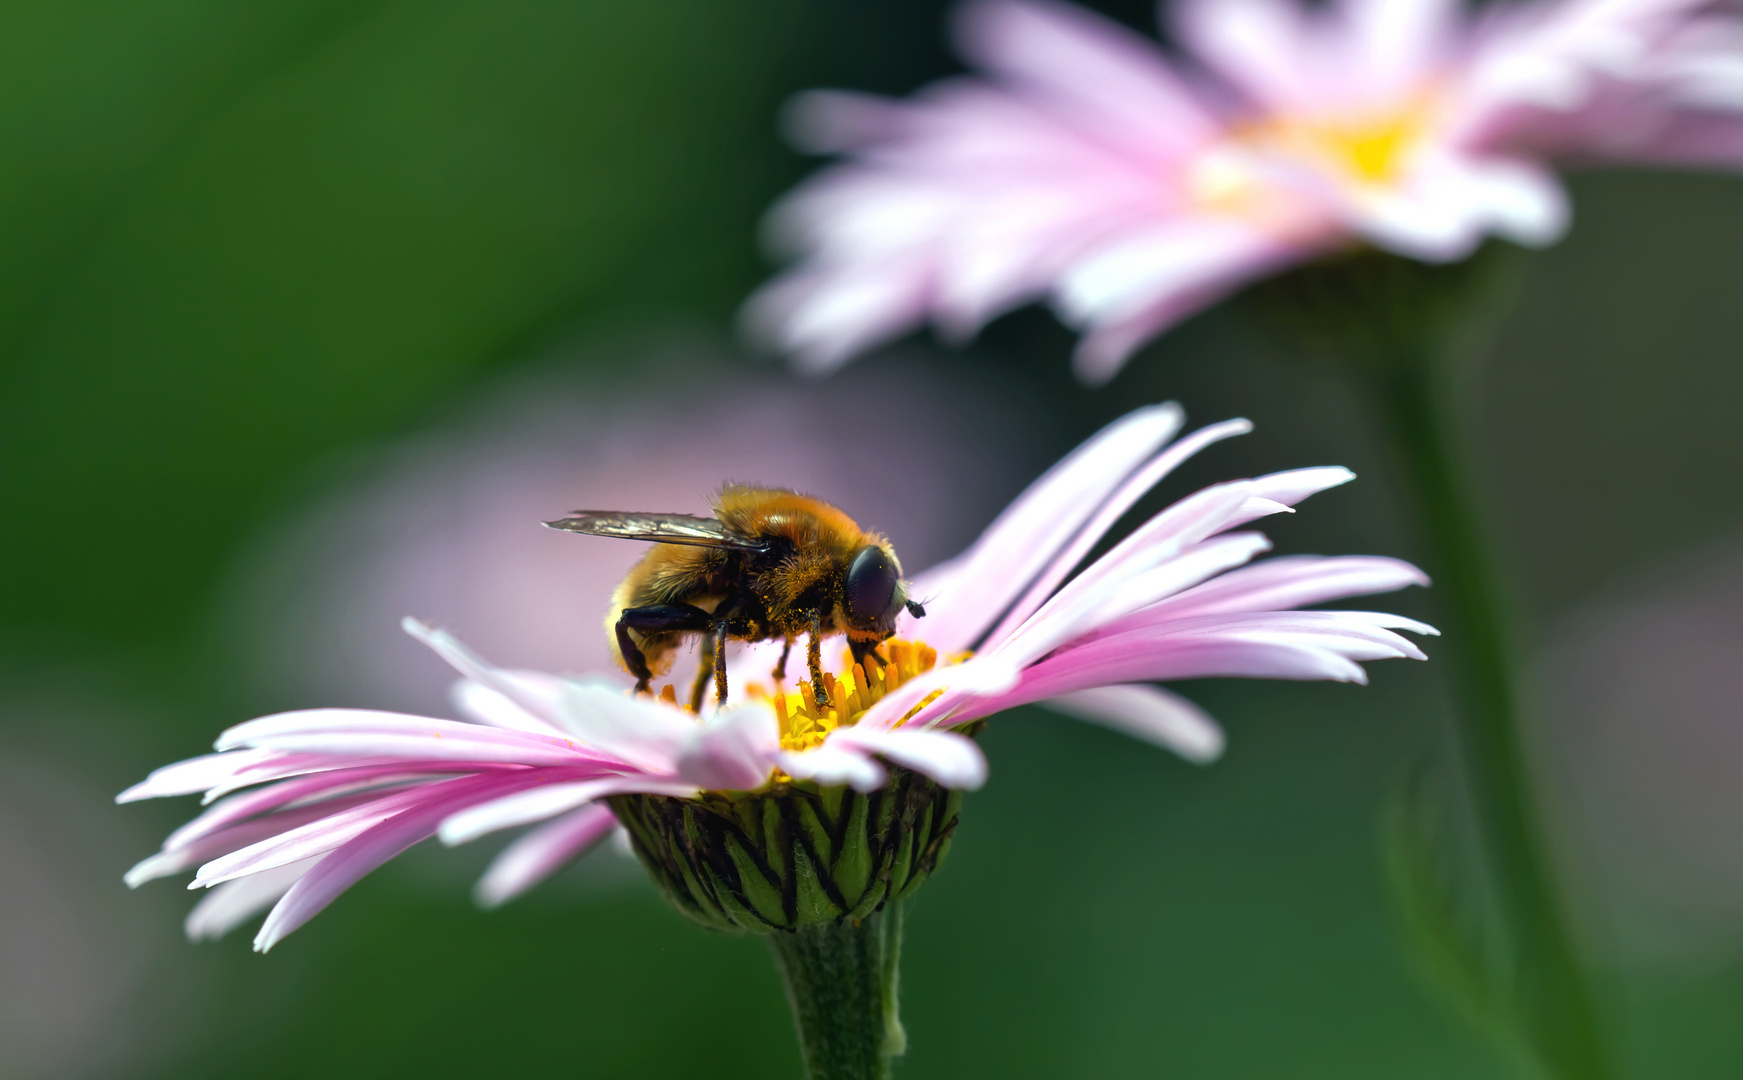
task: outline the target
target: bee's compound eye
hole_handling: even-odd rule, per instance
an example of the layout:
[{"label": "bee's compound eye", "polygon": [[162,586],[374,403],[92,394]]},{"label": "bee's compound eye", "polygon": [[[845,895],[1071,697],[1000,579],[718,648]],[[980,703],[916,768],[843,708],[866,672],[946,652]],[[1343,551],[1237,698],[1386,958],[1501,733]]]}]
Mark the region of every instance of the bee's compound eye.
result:
[{"label": "bee's compound eye", "polygon": [[899,568],[883,550],[876,546],[865,546],[855,554],[846,575],[845,604],[848,614],[854,623],[868,627],[882,623],[889,619],[900,576]]}]

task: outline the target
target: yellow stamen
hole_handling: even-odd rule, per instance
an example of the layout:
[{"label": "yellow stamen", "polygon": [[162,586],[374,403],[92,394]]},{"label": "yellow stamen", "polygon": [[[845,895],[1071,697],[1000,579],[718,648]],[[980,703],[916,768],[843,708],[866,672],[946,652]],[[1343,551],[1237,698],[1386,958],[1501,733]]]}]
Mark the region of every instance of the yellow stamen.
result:
[{"label": "yellow stamen", "polygon": [[[878,647],[886,663],[880,668],[869,655],[862,664],[855,665],[849,656],[844,658],[842,677],[829,677],[830,707],[820,708],[809,680],[800,680],[796,691],[772,695],[781,736],[783,750],[806,750],[821,744],[827,734],[838,727],[851,725],[887,694],[935,665],[938,652],[925,644],[892,639]],[[937,691],[909,713],[910,717],[937,696]]]}]

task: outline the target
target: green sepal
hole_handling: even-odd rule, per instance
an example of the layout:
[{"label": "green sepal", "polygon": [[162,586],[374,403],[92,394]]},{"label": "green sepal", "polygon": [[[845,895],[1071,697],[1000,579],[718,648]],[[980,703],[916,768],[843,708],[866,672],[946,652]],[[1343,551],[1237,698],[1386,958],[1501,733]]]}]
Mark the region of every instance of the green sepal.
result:
[{"label": "green sepal", "polygon": [[802,926],[833,920],[843,914],[843,909],[832,900],[819,879],[816,868],[804,847],[800,846],[794,849],[797,924]]},{"label": "green sepal", "polygon": [[893,896],[899,896],[910,875],[914,841],[914,831],[904,829],[897,850],[890,864],[888,878],[889,893]]},{"label": "green sepal", "polygon": [[839,821],[841,817],[843,800],[850,795],[850,790],[845,787],[828,787],[819,789],[819,794],[826,817],[831,822]]},{"label": "green sepal", "polygon": [[747,853],[736,837],[728,836],[726,840],[727,852],[738,872],[744,896],[762,919],[776,927],[786,927],[787,920],[779,886],[770,882],[764,875],[753,857]]},{"label": "green sepal", "polygon": [[811,799],[800,798],[796,800],[796,815],[800,829],[819,859],[826,865],[834,863],[834,843],[830,831],[819,818],[817,807]]},{"label": "green sepal", "polygon": [[767,854],[769,870],[774,874],[777,888],[784,888],[787,883],[787,861],[775,856],[779,853],[789,851],[792,847],[788,840],[786,827],[783,821],[780,800],[762,799],[751,803],[761,808],[762,830],[762,850]]},{"label": "green sepal", "polygon": [[856,921],[865,918],[878,908],[884,900],[887,891],[885,883],[881,881],[872,883],[859,902],[843,917],[849,921]]},{"label": "green sepal", "polygon": [[721,904],[731,919],[741,928],[754,933],[765,934],[775,931],[777,927],[764,920],[736,897],[731,888],[714,868],[704,863],[703,868],[717,891]]},{"label": "green sepal", "polygon": [[689,903],[674,897],[681,911],[716,929],[731,930],[735,925],[728,911],[714,900],[716,894],[704,887],[688,864],[682,864],[681,870]]},{"label": "green sepal", "polygon": [[851,810],[844,832],[841,848],[836,860],[832,877],[843,898],[854,907],[864,894],[873,870],[871,849],[866,827],[869,800],[855,793],[852,797]]}]

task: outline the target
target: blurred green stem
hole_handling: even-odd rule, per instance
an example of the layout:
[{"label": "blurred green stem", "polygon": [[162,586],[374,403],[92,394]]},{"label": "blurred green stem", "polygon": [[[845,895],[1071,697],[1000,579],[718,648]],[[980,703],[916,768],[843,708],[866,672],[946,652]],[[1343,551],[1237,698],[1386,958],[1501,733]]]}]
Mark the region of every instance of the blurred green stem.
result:
[{"label": "blurred green stem", "polygon": [[1514,999],[1542,1061],[1557,1080],[1605,1080],[1613,1075],[1604,1051],[1590,993],[1574,950],[1548,862],[1521,741],[1507,617],[1479,511],[1460,463],[1471,459],[1461,446],[1447,391],[1444,335],[1423,333],[1401,347],[1395,339],[1388,358],[1375,357],[1365,369],[1421,519],[1443,636],[1436,659],[1450,667],[1469,787],[1515,957]]},{"label": "blurred green stem", "polygon": [[902,925],[901,902],[892,900],[879,911],[859,921],[842,921],[806,926],[794,931],[776,931],[767,938],[783,978],[796,1025],[807,1076],[812,1080],[889,1080],[893,1058],[904,1053],[906,1038],[898,1016],[897,987]]}]

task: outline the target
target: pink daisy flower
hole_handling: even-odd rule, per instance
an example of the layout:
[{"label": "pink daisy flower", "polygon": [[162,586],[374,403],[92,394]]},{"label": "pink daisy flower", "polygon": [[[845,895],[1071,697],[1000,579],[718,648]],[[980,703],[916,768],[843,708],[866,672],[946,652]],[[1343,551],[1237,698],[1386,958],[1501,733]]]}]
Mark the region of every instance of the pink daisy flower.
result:
[{"label": "pink daisy flower", "polygon": [[[454,666],[457,720],[334,707],[256,718],[222,733],[212,754],[169,765],[118,796],[119,801],[204,792],[208,808],[126,875],[129,885],[194,870],[191,887],[211,889],[186,921],[190,937],[218,936],[270,906],[254,947],[266,951],[378,865],[431,836],[453,845],[506,828],[535,825],[499,855],[478,886],[479,901],[493,906],[525,891],[624,826],[669,896],[701,921],[765,931],[865,912],[915,889],[942,856],[955,822],[956,794],[984,784],[988,765],[964,728],[1007,708],[1033,702],[1116,728],[1205,762],[1221,753],[1222,732],[1198,707],[1150,682],[1217,676],[1365,681],[1362,661],[1424,655],[1396,630],[1432,635],[1430,626],[1374,612],[1296,610],[1307,605],[1427,583],[1418,569],[1392,558],[1289,556],[1246,565],[1270,544],[1242,526],[1353,478],[1341,467],[1300,469],[1211,486],[1161,511],[1095,561],[1082,565],[1092,548],[1143,494],[1199,449],[1251,429],[1245,420],[1222,422],[1176,440],[1183,414],[1172,404],[1142,409],[1109,426],[1039,479],[961,556],[914,579],[910,594],[925,599],[925,619],[904,616],[879,665],[832,667],[831,707],[820,708],[807,679],[793,693],[767,683],[773,655],[758,646],[733,657],[735,700],[697,716],[663,696],[631,696],[616,677],[567,678],[490,666],[448,634],[408,619],[404,628]],[[805,858],[774,865],[757,851],[763,827],[811,835]],[[857,850],[836,827],[816,827],[805,815],[880,822]],[[805,802],[789,820],[764,809],[784,799]],[[661,846],[667,828],[690,830],[685,844]],[[672,855],[677,846],[703,851],[688,862]]]},{"label": "pink daisy flower", "polygon": [[786,197],[770,215],[773,244],[800,261],[753,296],[745,313],[752,334],[817,372],[931,321],[947,338],[964,339],[997,314],[1042,299],[1083,335],[1074,363],[1086,382],[1110,379],[1139,344],[1253,279],[1362,243],[1431,263],[1463,259],[1491,234],[1531,246],[1552,243],[1567,229],[1568,201],[1552,165],[1603,161],[1735,165],[1743,161],[1743,20],[1714,13],[1706,0],[1546,0],[1490,5],[1480,14],[1463,12],[1455,0],[1338,0],[1319,8],[1294,0],[1180,0],[1168,9],[1179,54],[1082,8],[1042,0],[976,0],[959,11],[958,50],[983,74],[944,81],[903,102],[835,91],[807,94],[793,111],[796,139],[806,150],[847,155]]}]

